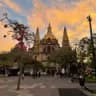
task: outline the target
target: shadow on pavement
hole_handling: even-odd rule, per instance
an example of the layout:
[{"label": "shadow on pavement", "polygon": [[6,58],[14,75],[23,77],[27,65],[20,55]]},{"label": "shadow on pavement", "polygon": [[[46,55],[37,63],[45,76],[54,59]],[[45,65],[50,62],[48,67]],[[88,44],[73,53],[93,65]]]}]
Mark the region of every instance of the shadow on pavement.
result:
[{"label": "shadow on pavement", "polygon": [[80,89],[72,88],[59,88],[59,96],[87,96],[87,95],[83,93]]}]

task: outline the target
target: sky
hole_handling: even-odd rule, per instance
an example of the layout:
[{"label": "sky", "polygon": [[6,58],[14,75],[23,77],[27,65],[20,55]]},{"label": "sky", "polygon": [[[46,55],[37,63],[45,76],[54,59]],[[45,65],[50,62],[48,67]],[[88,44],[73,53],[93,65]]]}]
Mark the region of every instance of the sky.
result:
[{"label": "sky", "polygon": [[[92,18],[92,25],[93,31],[95,34],[96,26],[96,0],[0,0],[0,18],[2,18],[2,14],[6,12],[8,13],[9,18],[13,20],[17,20],[19,22],[29,26],[32,31],[35,32],[37,27],[39,27],[40,31],[40,33],[41,39],[47,31],[48,24],[51,23],[52,29],[53,34],[55,35],[59,42],[61,44],[64,27],[65,26],[66,26],[68,35],[70,40],[70,43],[73,44],[80,40],[80,39],[84,37],[89,36],[89,27],[87,17],[88,16],[90,15]],[[4,34],[8,34],[8,31],[12,30],[9,28],[6,29],[2,26],[5,25],[0,22],[0,52],[9,51],[10,51],[10,49],[14,47],[17,42],[10,37],[12,36],[7,36],[5,39],[3,36]]]}]

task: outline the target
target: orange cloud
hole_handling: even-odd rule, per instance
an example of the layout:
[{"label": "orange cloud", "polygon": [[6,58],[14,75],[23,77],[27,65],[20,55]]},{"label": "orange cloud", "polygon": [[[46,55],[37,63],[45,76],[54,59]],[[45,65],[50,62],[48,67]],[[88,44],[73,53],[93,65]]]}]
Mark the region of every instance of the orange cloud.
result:
[{"label": "orange cloud", "polygon": [[0,7],[4,6],[3,5],[1,1],[0,3]]},{"label": "orange cloud", "polygon": [[15,43],[11,38],[10,40],[7,36],[7,38],[4,38],[0,39],[0,45],[1,43],[2,47],[0,47],[0,52],[1,52],[4,51],[2,52],[6,51],[10,51],[12,47],[13,49],[15,45]]},{"label": "orange cloud", "polygon": [[[3,22],[0,22],[0,41],[1,47],[0,48],[0,52],[5,51],[10,51],[12,47],[13,48],[15,46],[16,42],[17,41],[13,40],[11,36],[12,36],[12,33],[8,32],[12,29],[8,28],[4,28],[4,26]],[[8,37],[4,38],[4,36],[5,35]]]},{"label": "orange cloud", "polygon": [[[36,28],[38,26],[43,29],[43,27],[44,29],[46,25],[47,26],[50,21],[53,28],[53,32],[57,38],[58,38],[60,42],[61,40],[61,39],[63,31],[63,25],[66,26],[64,25],[68,26],[67,29],[68,27],[68,32],[70,39],[72,42],[76,40],[77,38],[78,40],[84,36],[88,36],[89,34],[89,29],[88,22],[86,17],[90,14],[91,14],[94,19],[96,17],[95,10],[93,10],[93,8],[94,7],[90,6],[90,2],[92,6],[95,2],[95,0],[92,0],[92,2],[87,0],[77,2],[72,8],[67,5],[63,4],[59,2],[57,5],[57,3],[53,1],[52,4],[55,6],[50,7],[45,4],[39,0],[37,1],[38,0],[33,0],[34,2],[34,10],[32,10],[32,15],[31,13],[28,17],[27,16],[28,20],[30,26],[31,24],[32,28]],[[96,8],[95,6],[96,4],[93,6]],[[94,24],[95,26],[95,22],[93,22]],[[62,25],[62,29],[61,27]]]},{"label": "orange cloud", "polygon": [[21,13],[22,11],[22,10],[21,6],[20,6],[12,0],[3,0],[4,4],[5,4],[10,8],[14,10],[16,12]]},{"label": "orange cloud", "polygon": [[[51,23],[52,27],[53,34],[54,34],[59,41],[60,42],[62,41],[63,29],[64,26],[68,27],[67,28],[68,33],[70,40],[70,42],[74,42],[81,39],[82,38],[86,36],[89,36],[89,28],[88,21],[86,17],[91,14],[92,18],[93,32],[95,32],[96,28],[96,5],[95,0],[81,0],[72,5],[67,3],[63,3],[58,0],[51,0],[50,5],[48,5],[41,1],[44,1],[42,0],[33,0],[33,4],[32,11],[29,10],[30,13],[27,15],[27,19],[30,26],[35,30],[36,27],[38,27],[42,30],[44,30],[46,28],[47,28],[49,22]],[[15,11],[20,13],[22,12],[22,8],[12,0],[4,0],[3,2],[9,7]],[[9,44],[11,49],[15,43],[12,41],[8,41],[12,43]],[[48,30],[46,29],[45,32],[43,32],[41,33],[44,34]],[[4,30],[3,28],[2,31],[6,32],[5,28]],[[4,50],[9,48],[6,47]],[[6,43],[3,44],[7,45]],[[60,0],[62,1],[64,0]]]}]

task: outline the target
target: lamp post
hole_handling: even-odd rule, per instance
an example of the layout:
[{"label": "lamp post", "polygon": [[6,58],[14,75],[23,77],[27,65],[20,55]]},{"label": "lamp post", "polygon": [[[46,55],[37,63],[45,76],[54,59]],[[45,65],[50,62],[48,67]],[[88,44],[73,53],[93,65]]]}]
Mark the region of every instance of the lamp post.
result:
[{"label": "lamp post", "polygon": [[95,57],[96,59],[95,55],[95,51],[93,38],[92,33],[92,23],[91,25],[92,20],[91,16],[88,16],[87,18],[89,23],[90,33],[91,44],[92,50],[92,54],[93,60],[92,61],[95,67],[95,76],[96,74],[96,68]]}]

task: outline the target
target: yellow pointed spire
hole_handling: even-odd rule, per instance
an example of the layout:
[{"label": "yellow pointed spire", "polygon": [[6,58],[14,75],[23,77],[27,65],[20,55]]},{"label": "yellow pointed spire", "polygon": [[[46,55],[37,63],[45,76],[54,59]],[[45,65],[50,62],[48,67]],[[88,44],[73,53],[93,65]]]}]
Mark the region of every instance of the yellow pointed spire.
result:
[{"label": "yellow pointed spire", "polygon": [[48,33],[49,35],[52,34],[52,30],[50,22],[48,28]]},{"label": "yellow pointed spire", "polygon": [[62,47],[70,47],[69,40],[66,27],[64,27],[63,38],[62,43]]},{"label": "yellow pointed spire", "polygon": [[40,41],[39,30],[39,28],[37,26],[35,38],[36,41]]},{"label": "yellow pointed spire", "polygon": [[39,53],[40,43],[40,39],[39,32],[39,28],[37,26],[35,37],[34,45],[35,49],[34,47],[35,53]]},{"label": "yellow pointed spire", "polygon": [[48,39],[48,38],[52,39],[56,39],[52,32],[52,28],[50,23],[49,23],[47,31],[47,33],[44,38],[44,39]]}]

